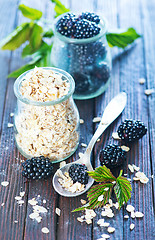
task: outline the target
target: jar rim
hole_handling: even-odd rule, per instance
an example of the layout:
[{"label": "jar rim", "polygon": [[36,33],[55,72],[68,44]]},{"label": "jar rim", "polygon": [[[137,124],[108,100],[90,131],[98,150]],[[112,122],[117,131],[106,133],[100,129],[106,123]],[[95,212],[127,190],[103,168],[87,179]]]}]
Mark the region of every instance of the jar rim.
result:
[{"label": "jar rim", "polygon": [[105,35],[107,31],[107,20],[104,18],[100,17],[100,23],[98,24],[101,28],[101,29],[100,33],[95,36],[90,38],[80,39],[70,38],[63,35],[58,32],[56,28],[56,24],[60,19],[61,18],[68,13],[74,13],[72,12],[67,12],[63,14],[62,14],[56,18],[55,19],[53,24],[53,28],[54,34],[55,35],[61,40],[68,43],[79,44],[84,44],[96,41]]},{"label": "jar rim", "polygon": [[75,89],[75,83],[73,77],[67,72],[61,69],[52,67],[38,67],[36,68],[42,69],[51,70],[56,73],[61,74],[66,77],[70,84],[68,93],[65,95],[55,100],[42,102],[38,101],[34,101],[30,99],[23,97],[23,96],[20,91],[20,85],[23,80],[24,80],[24,76],[28,73],[34,70],[34,68],[27,71],[20,75],[16,80],[14,84],[14,93],[18,100],[22,101],[23,103],[38,106],[46,106],[55,105],[60,103],[68,99],[73,93]]}]

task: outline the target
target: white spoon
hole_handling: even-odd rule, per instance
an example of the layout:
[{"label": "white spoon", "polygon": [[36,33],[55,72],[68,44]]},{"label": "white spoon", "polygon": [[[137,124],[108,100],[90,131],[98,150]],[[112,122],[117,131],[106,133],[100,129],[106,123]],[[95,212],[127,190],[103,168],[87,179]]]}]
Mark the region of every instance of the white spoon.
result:
[{"label": "white spoon", "polygon": [[85,164],[89,172],[93,170],[90,160],[91,153],[95,143],[100,136],[111,123],[121,114],[126,105],[127,100],[127,96],[125,92],[122,92],[112,99],[105,109],[100,123],[88,146],[85,152],[81,158],[71,163],[67,164],[61,168],[57,170],[57,171],[54,175],[53,180],[53,186],[56,192],[57,192],[61,195],[67,197],[73,197],[78,196],[82,194],[88,190],[92,185],[94,182],[94,178],[93,180],[90,176],[88,182],[84,190],[80,192],[77,192],[73,193],[69,191],[62,187],[60,183],[58,181],[59,176],[58,172],[60,169],[64,175],[65,172],[68,172],[69,168],[72,164],[78,163]]}]

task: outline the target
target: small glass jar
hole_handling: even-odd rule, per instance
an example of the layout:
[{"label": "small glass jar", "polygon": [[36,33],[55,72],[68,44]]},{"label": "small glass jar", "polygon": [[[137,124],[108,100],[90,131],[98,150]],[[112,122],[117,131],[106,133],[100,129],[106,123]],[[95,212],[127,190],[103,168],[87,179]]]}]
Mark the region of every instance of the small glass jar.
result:
[{"label": "small glass jar", "polygon": [[17,78],[14,85],[14,92],[17,98],[17,104],[14,117],[15,138],[17,146],[22,155],[28,158],[39,156],[44,156],[49,158],[53,162],[58,162],[63,160],[67,158],[73,154],[77,148],[79,141],[79,115],[78,110],[76,106],[72,97],[75,88],[75,84],[73,78],[66,72],[62,70],[55,68],[49,67],[44,68],[37,68],[39,69],[52,70],[56,74],[60,75],[62,80],[69,82],[69,89],[66,95],[63,96],[52,101],[33,101],[29,99],[24,97],[21,93],[21,84],[25,79],[28,72],[29,74],[31,70],[27,71]]},{"label": "small glass jar", "polygon": [[106,36],[106,22],[101,18],[99,25],[101,29],[100,33],[93,37],[85,39],[79,39],[69,38],[62,35],[56,30],[56,25],[59,20],[64,14],[56,18],[54,25],[54,41],[51,56],[51,62],[53,66],[63,69],[71,74],[75,81],[75,86],[74,99],[88,99],[93,98],[103,93],[106,89],[108,85],[110,80],[111,70],[111,61],[110,50],[107,43]]}]

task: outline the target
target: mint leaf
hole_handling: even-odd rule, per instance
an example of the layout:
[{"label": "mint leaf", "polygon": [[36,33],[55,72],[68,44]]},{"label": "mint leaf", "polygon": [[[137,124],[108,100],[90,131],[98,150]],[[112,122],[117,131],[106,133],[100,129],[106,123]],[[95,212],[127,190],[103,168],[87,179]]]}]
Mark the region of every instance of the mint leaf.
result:
[{"label": "mint leaf", "polygon": [[30,44],[33,50],[34,52],[34,50],[39,48],[41,44],[42,38],[42,34],[43,30],[42,27],[35,23],[34,23],[31,34],[30,38],[29,42],[30,40]]},{"label": "mint leaf", "polygon": [[109,46],[112,47],[116,46],[120,48],[124,48],[123,49],[130,44],[134,42],[137,38],[141,37],[135,30],[134,28],[128,28],[126,32],[118,33],[107,33],[106,36]]},{"label": "mint leaf", "polygon": [[119,177],[117,178],[115,188],[114,186],[114,191],[117,198],[119,204],[119,208],[121,208],[122,204],[123,206],[125,202],[126,204],[131,197],[131,194],[132,188],[130,183],[126,178],[122,177],[122,172],[123,172],[121,169]]},{"label": "mint leaf", "polygon": [[19,26],[10,34],[3,40],[0,43],[0,48],[3,50],[14,50],[16,49],[21,45],[27,40],[29,39],[29,35],[30,35],[31,28],[29,23],[24,23]]},{"label": "mint leaf", "polygon": [[67,8],[58,0],[51,0],[54,4],[55,2],[55,6],[54,10],[56,14],[55,17],[56,17],[66,12],[69,12],[71,10]]},{"label": "mint leaf", "polygon": [[41,18],[42,16],[42,12],[36,9],[32,8],[29,7],[23,4],[20,4],[18,8],[19,8],[20,11],[21,9],[22,14],[26,17],[32,20],[37,20]]},{"label": "mint leaf", "polygon": [[[88,192],[87,195],[89,202],[89,208],[93,209],[95,208],[104,206],[109,200],[110,199],[113,186],[113,184],[111,183],[103,183],[96,185],[92,187],[91,188]],[[103,196],[103,200],[101,201],[99,201],[99,197],[102,196]]]},{"label": "mint leaf", "polygon": [[88,171],[89,176],[93,178],[95,181],[100,182],[104,182],[111,181],[111,182],[116,180],[116,179],[112,174],[110,171],[110,169],[109,169],[104,165],[102,166],[97,168],[93,171]]}]

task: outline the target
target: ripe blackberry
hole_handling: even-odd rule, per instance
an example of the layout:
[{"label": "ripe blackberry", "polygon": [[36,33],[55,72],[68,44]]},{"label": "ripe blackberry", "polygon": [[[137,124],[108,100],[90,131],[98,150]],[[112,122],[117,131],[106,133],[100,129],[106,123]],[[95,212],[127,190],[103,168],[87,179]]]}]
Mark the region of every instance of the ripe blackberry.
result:
[{"label": "ripe blackberry", "polygon": [[107,82],[108,78],[109,80],[110,74],[110,69],[106,62],[101,62],[96,65],[94,67],[91,74],[91,78],[95,80],[92,81],[97,83],[97,84],[101,82],[105,82],[103,83]]},{"label": "ripe blackberry", "polygon": [[88,180],[89,176],[88,178],[87,167],[83,164],[72,164],[70,168],[69,169],[69,175],[72,179],[74,183],[76,182],[80,182],[82,184],[87,184],[88,182]]},{"label": "ripe blackberry", "polygon": [[53,171],[53,165],[50,161],[49,158],[45,158],[44,156],[39,156],[41,157],[34,157],[30,159],[29,159],[22,163],[23,171],[22,170],[22,175],[28,179],[40,179],[44,178],[45,179],[52,175]]},{"label": "ripe blackberry", "polygon": [[126,159],[126,153],[120,146],[114,145],[110,145],[106,146],[106,148],[101,150],[100,153],[99,157],[101,165],[105,165],[109,168],[114,168],[119,166],[123,164]]},{"label": "ripe blackberry", "polygon": [[76,23],[77,19],[73,13],[69,13],[67,14],[60,19],[57,23],[56,27],[58,32],[67,37],[71,37],[74,33],[75,29],[74,24]]},{"label": "ripe blackberry", "polygon": [[79,39],[91,38],[91,37],[95,36],[100,32],[100,28],[96,23],[92,22],[89,21],[85,19],[80,19],[82,20],[77,21],[74,26],[75,26],[75,29],[74,38]]},{"label": "ripe blackberry", "polygon": [[79,18],[84,19],[86,19],[92,22],[95,22],[97,25],[100,21],[100,17],[94,13],[86,12],[84,13],[82,13],[80,17],[79,15]]},{"label": "ripe blackberry", "polygon": [[140,121],[130,120],[126,119],[128,120],[126,120],[120,124],[120,125],[117,131],[120,138],[126,143],[134,142],[134,141],[138,140],[143,137],[146,133],[147,132],[147,128],[145,127],[144,123]]}]

